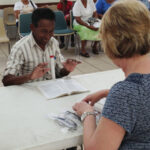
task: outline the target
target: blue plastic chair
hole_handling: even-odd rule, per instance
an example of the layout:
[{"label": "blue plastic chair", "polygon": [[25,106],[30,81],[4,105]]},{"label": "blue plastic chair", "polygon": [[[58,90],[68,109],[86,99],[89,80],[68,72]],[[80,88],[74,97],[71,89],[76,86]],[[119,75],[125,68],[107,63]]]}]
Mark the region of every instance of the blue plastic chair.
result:
[{"label": "blue plastic chair", "polygon": [[31,31],[30,26],[30,25],[32,22],[31,18],[32,14],[33,13],[29,13],[27,14],[21,14],[19,17],[18,31],[20,38],[25,37],[23,36],[29,35]]},{"label": "blue plastic chair", "polygon": [[74,31],[73,30],[68,28],[64,15],[62,11],[55,11],[55,23],[54,36],[61,36],[70,35],[74,34]]},{"label": "blue plastic chair", "polygon": [[68,43],[69,45],[68,39],[69,41],[69,36],[74,35],[75,35],[75,31],[74,30],[69,28],[67,25],[64,15],[62,11],[55,11],[55,19],[56,17],[55,22],[54,36],[57,37],[63,36],[67,38],[66,49],[68,48]]}]

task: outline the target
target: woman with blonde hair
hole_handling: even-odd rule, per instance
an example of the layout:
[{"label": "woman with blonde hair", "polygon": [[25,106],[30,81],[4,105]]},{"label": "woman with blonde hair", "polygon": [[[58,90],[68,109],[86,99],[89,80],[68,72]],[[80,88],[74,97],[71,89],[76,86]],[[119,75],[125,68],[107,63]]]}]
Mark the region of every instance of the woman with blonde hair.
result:
[{"label": "woman with blonde hair", "polygon": [[[150,15],[148,9],[140,1],[134,0],[121,0],[114,3],[110,8],[104,15],[102,20],[101,29],[102,45],[105,52],[116,65],[122,69],[125,75],[126,79],[117,83],[109,90],[105,90],[97,92],[88,96],[80,102],[75,104],[73,108],[81,118],[83,122],[84,132],[83,138],[85,150],[149,150],[150,148],[150,57],[148,54],[150,50]],[[102,112],[102,116],[96,128],[95,114],[93,110],[93,106],[97,101],[107,96],[105,105]],[[89,102],[92,104],[91,106]]]}]

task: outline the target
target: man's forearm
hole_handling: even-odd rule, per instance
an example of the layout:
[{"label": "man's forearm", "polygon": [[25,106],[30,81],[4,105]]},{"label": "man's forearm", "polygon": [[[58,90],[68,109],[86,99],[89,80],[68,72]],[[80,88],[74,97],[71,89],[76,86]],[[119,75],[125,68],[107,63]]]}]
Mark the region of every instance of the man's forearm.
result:
[{"label": "man's forearm", "polygon": [[4,77],[2,81],[4,85],[4,86],[15,85],[19,85],[27,82],[27,81],[31,80],[30,77],[31,79],[31,74],[27,74],[29,75],[20,76],[8,75]]},{"label": "man's forearm", "polygon": [[62,77],[66,76],[71,72],[68,71],[64,68],[63,67],[60,71],[60,76]]}]

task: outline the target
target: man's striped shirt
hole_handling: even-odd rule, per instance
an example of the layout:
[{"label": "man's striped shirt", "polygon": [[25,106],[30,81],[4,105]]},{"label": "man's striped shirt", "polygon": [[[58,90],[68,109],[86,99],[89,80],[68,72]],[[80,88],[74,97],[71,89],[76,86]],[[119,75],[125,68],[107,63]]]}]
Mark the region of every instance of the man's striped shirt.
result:
[{"label": "man's striped shirt", "polygon": [[[39,47],[35,41],[33,36],[32,33],[30,35],[23,38],[16,43],[13,47],[9,56],[5,71],[4,72],[4,76],[8,75],[9,74],[17,76],[20,76],[30,74],[34,69],[36,67],[41,63],[45,63],[44,62],[48,63],[48,66],[46,67],[50,68],[50,57],[51,55],[55,56],[55,60],[54,62],[55,66],[55,70],[56,76],[60,76],[59,75],[60,70],[63,68],[62,62],[64,62],[64,58],[61,54],[60,52],[59,45],[56,39],[52,37],[51,38],[45,47],[45,50],[43,50]],[[42,77],[38,79],[34,80],[35,81],[39,81],[48,79],[52,79],[51,71],[49,71]]]}]

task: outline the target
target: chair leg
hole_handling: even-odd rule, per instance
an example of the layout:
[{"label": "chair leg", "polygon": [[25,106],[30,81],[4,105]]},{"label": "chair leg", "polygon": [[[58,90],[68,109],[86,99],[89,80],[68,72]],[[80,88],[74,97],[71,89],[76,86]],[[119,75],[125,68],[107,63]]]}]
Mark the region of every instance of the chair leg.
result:
[{"label": "chair leg", "polygon": [[79,35],[75,35],[77,36],[77,40],[78,50],[78,56],[80,53],[80,49],[81,51],[80,46],[80,39]]},{"label": "chair leg", "polygon": [[8,42],[8,52],[10,55],[10,42]]},{"label": "chair leg", "polygon": [[103,51],[101,45],[101,41],[99,41],[99,52],[102,53],[103,53]]},{"label": "chair leg", "polygon": [[80,145],[81,149],[82,150],[84,150],[83,145],[83,144]]},{"label": "chair leg", "polygon": [[75,33],[75,40],[74,38],[75,42],[74,40],[75,44],[75,56],[78,56],[79,54],[79,48],[77,36]]},{"label": "chair leg", "polygon": [[69,45],[69,34],[68,36],[67,34],[66,39],[65,46],[66,44],[65,49],[66,50],[67,50]]}]

